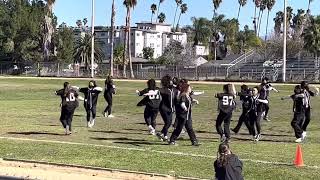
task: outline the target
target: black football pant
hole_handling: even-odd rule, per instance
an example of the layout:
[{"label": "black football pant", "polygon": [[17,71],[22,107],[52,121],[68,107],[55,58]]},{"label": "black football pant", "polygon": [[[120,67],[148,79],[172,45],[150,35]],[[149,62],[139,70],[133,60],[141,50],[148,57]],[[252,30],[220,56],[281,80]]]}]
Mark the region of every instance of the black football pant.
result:
[{"label": "black football pant", "polygon": [[71,131],[73,117],[75,109],[71,110],[69,110],[65,108],[61,108],[61,113],[60,120],[63,126],[63,128],[66,128],[66,126],[69,126],[69,131]]},{"label": "black football pant", "polygon": [[[217,132],[220,136],[221,138],[223,135],[224,134],[226,138],[230,138],[230,124],[232,116],[232,112],[228,113],[226,113],[222,111],[221,110],[217,118],[216,123],[216,128]],[[222,123],[224,123],[224,131],[222,128]]]},{"label": "black football pant", "polygon": [[297,138],[301,138],[302,136],[303,131],[302,126],[301,126],[305,118],[305,114],[303,113],[294,113],[294,117],[291,123],[291,125],[293,128],[295,133],[295,137]]},{"label": "black football pant", "polygon": [[238,133],[243,123],[245,123],[246,126],[249,131],[249,134],[252,135],[252,133],[250,125],[250,117],[248,112],[243,112],[240,117],[238,123],[234,129],[233,129],[235,133]]},{"label": "black football pant", "polygon": [[252,135],[255,136],[259,134],[261,134],[261,121],[263,113],[263,112],[254,112],[250,113],[250,123]]},{"label": "black football pant", "polygon": [[311,119],[311,108],[309,107],[310,108],[306,108],[305,111],[305,119],[303,123],[302,124],[302,130],[305,131],[306,131]]},{"label": "black football pant", "polygon": [[265,104],[265,113],[264,118],[265,120],[268,116],[269,111],[270,107],[269,105],[270,101],[269,103]]},{"label": "black football pant", "polygon": [[169,129],[172,123],[172,118],[173,112],[171,111],[161,110],[160,108],[160,114],[164,122],[164,126],[162,130],[161,129],[161,133],[165,136],[167,136],[168,132]]},{"label": "black football pant", "polygon": [[145,108],[144,115],[145,121],[148,127],[149,126],[151,125],[155,130],[156,126],[156,120],[158,113],[159,110],[157,109],[153,109]]},{"label": "black football pant", "polygon": [[176,140],[179,136],[180,135],[183,128],[185,126],[187,132],[192,143],[198,142],[194,131],[192,125],[192,119],[190,114],[188,121],[186,117],[184,117],[177,115],[176,119],[177,125],[172,134],[170,138],[170,142],[175,142]]},{"label": "black football pant", "polygon": [[91,110],[90,108],[86,108],[87,118],[87,122],[89,122],[92,114],[92,119],[95,119],[96,117],[96,106],[92,106]]},{"label": "black football pant", "polygon": [[106,112],[107,112],[109,116],[111,114],[112,110],[112,101],[113,103],[112,97],[112,93],[106,93],[105,92],[104,97],[108,105],[107,106],[105,110],[103,111]]}]

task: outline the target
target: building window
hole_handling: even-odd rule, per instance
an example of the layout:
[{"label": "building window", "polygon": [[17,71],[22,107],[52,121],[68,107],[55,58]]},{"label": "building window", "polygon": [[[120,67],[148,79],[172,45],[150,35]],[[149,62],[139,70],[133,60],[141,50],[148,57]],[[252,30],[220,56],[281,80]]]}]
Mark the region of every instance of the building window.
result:
[{"label": "building window", "polygon": [[161,36],[159,35],[156,36],[159,38],[161,38]]},{"label": "building window", "polygon": [[150,43],[150,47],[153,48],[154,48],[154,43]]},{"label": "building window", "polygon": [[118,33],[117,31],[115,35],[117,36],[115,37],[117,37],[121,36],[120,35],[119,31]]},{"label": "building window", "polygon": [[136,43],[136,46],[140,46],[140,43]]},{"label": "building window", "polygon": [[160,44],[158,44],[157,46],[159,49],[160,45]]},{"label": "building window", "polygon": [[140,36],[140,33],[137,33],[137,36]]},{"label": "building window", "polygon": [[105,33],[101,33],[101,36],[105,36]]},{"label": "building window", "polygon": [[135,35],[133,34],[135,33],[131,33],[131,36]]}]

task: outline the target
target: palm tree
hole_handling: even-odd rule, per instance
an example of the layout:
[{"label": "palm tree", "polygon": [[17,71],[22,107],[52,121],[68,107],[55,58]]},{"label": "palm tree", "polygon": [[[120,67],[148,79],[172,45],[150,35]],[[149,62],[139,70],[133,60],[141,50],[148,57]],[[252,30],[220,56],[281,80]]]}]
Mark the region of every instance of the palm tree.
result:
[{"label": "palm tree", "polygon": [[52,13],[53,6],[55,2],[55,0],[46,0],[47,4],[46,5],[46,13],[44,19],[45,25],[44,32],[43,45],[43,49],[44,61],[48,61],[50,56],[50,48],[52,40],[52,36],[54,32],[53,22],[51,17],[53,12]]},{"label": "palm tree", "polygon": [[255,4],[254,19],[253,24],[254,22],[254,28],[256,35],[257,33],[257,21],[259,21],[259,19],[257,19],[256,14],[257,8],[259,8],[261,3],[261,0],[253,0],[254,4]]},{"label": "palm tree", "polygon": [[177,22],[176,31],[178,30],[181,17],[181,15],[186,13],[188,9],[187,4],[185,3],[181,5],[180,8],[181,12],[180,10],[180,14]]},{"label": "palm tree", "polygon": [[131,18],[131,8],[134,8],[137,4],[137,0],[124,0],[124,4],[127,10],[126,21],[126,26],[125,41],[124,46],[125,44],[124,59],[124,67],[123,76],[126,77],[126,58],[128,54],[130,72],[130,77],[133,78],[134,78],[132,63],[131,50],[131,24],[130,26]]},{"label": "palm tree", "polygon": [[281,31],[281,27],[284,20],[284,13],[281,11],[280,11],[276,13],[276,17],[274,19],[275,24],[274,29],[276,35],[280,35]]},{"label": "palm tree", "polygon": [[214,16],[215,16],[217,12],[216,12],[222,2],[222,0],[211,0],[213,1],[214,9]]},{"label": "palm tree", "polygon": [[260,16],[259,19],[258,34],[258,38],[260,33],[260,28],[262,20],[264,10],[266,9],[266,5],[268,0],[262,0],[260,4],[260,9],[261,15],[259,12]]},{"label": "palm tree", "polygon": [[158,17],[159,23],[164,23],[166,19],[166,17],[165,13],[161,12]]},{"label": "palm tree", "polygon": [[81,20],[77,20],[76,23],[77,27],[80,28],[82,27],[82,21]]},{"label": "palm tree", "polygon": [[151,19],[151,23],[153,23],[153,17],[157,10],[157,5],[156,4],[152,4],[150,9],[152,13]]},{"label": "palm tree", "polygon": [[198,18],[192,17],[191,19],[193,23],[193,29],[195,34],[193,39],[194,43],[194,46],[199,45],[200,42],[206,44],[208,42],[211,35],[210,25],[210,21],[205,18]]},{"label": "palm tree", "polygon": [[304,47],[309,50],[309,51],[315,55],[316,60],[317,60],[320,54],[320,23],[317,23],[313,22],[308,28],[306,28],[303,34],[304,43]]},{"label": "palm tree", "polygon": [[173,29],[175,29],[174,25],[175,26],[176,19],[177,11],[179,7],[179,5],[180,7],[183,2],[182,0],[175,0],[177,6],[176,7],[174,18],[173,27]]},{"label": "palm tree", "polygon": [[265,42],[267,39],[268,28],[269,22],[269,16],[271,11],[274,6],[276,1],[274,0],[267,0],[267,4],[266,4],[268,11],[267,20],[266,29],[265,38]]},{"label": "palm tree", "polygon": [[110,60],[109,64],[110,62],[110,76],[113,76],[113,72],[114,70],[113,66],[114,60],[114,41],[115,23],[116,10],[115,9],[115,0],[113,0],[112,5],[111,23],[111,44],[110,48],[111,48]]},{"label": "palm tree", "polygon": [[293,17],[292,22],[292,26],[294,29],[294,39],[296,39],[300,38],[303,32],[306,20],[307,20],[307,17],[305,13],[305,10],[301,9],[298,9],[298,10],[297,14]]},{"label": "palm tree", "polygon": [[239,6],[237,20],[239,19],[239,18],[241,7],[244,7],[246,5],[247,1],[248,0],[238,0]]},{"label": "palm tree", "polygon": [[[91,42],[92,38],[90,34],[86,34],[85,36],[77,40],[74,52],[75,63],[80,63],[85,65],[87,71],[89,71],[91,54],[92,47],[91,49],[92,44]],[[104,56],[103,52],[100,46],[97,42],[95,42],[94,49],[94,55],[97,62],[101,62]]]},{"label": "palm tree", "polygon": [[308,4],[307,14],[310,14],[311,13],[310,8],[311,3],[315,0],[307,0],[309,1]]},{"label": "palm tree", "polygon": [[[159,14],[161,3],[162,3],[166,0],[159,0],[158,8],[157,15],[158,18]],[[158,21],[157,20],[157,22],[158,22]]]},{"label": "palm tree", "polygon": [[86,26],[88,22],[88,20],[89,19],[85,18],[83,20],[83,26]]}]

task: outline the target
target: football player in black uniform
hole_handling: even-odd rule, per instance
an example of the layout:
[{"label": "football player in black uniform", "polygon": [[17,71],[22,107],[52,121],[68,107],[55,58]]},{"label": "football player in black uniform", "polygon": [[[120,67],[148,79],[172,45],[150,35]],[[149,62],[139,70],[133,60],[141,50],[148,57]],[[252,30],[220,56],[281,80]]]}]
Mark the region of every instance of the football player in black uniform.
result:
[{"label": "football player in black uniform", "polygon": [[318,95],[319,93],[319,88],[313,87],[314,89],[314,91],[311,91],[308,82],[304,81],[302,82],[301,83],[301,87],[305,96],[304,97],[305,104],[304,105],[305,111],[304,109],[305,115],[305,120],[302,126],[303,132],[302,137],[303,135],[303,139],[305,139],[307,135],[307,128],[310,122],[311,118],[311,96],[313,97]]},{"label": "football player in black uniform", "polygon": [[136,93],[140,96],[146,96],[136,105],[139,106],[145,106],[144,116],[146,124],[147,124],[148,128],[150,134],[155,135],[156,135],[156,130],[155,132],[156,124],[156,118],[158,114],[161,100],[160,88],[156,87],[156,83],[154,79],[150,79],[147,83],[148,88],[145,89],[141,91],[137,90],[136,89]]},{"label": "football player in black uniform", "polygon": [[264,108],[266,103],[267,105],[268,101],[269,100],[264,99],[260,99],[261,96],[259,94],[259,87],[254,87],[252,91],[253,97],[252,96],[253,100],[252,110],[250,110],[250,127],[252,128],[251,131],[253,136],[253,140],[255,141],[259,141],[261,137],[261,119],[263,118]]},{"label": "football player in black uniform", "polygon": [[104,117],[113,118],[114,116],[112,114],[113,95],[114,93],[115,95],[115,89],[116,87],[113,82],[112,77],[113,76],[107,76],[107,77],[105,81],[105,86],[104,97],[108,105],[107,104],[106,110],[105,108],[103,115],[104,113]]},{"label": "football player in black uniform", "polygon": [[[96,108],[99,94],[102,92],[102,88],[101,87],[97,87],[97,85],[95,81],[91,80],[89,83],[88,87],[84,88],[80,88],[80,92],[84,93],[84,106],[86,110],[87,116],[87,127],[92,128],[95,122],[96,114]],[[91,120],[91,116],[92,114],[92,118]]]},{"label": "football player in black uniform", "polygon": [[231,130],[237,134],[239,131],[243,123],[245,123],[246,127],[248,128],[250,136],[252,134],[250,124],[250,118],[249,114],[252,109],[252,107],[251,109],[253,103],[252,98],[252,93],[248,87],[247,85],[242,85],[241,88],[241,92],[237,93],[238,97],[239,96],[242,103],[242,113],[239,119],[237,126],[233,129]]},{"label": "football player in black uniform", "polygon": [[168,135],[168,130],[170,127],[172,123],[172,118],[174,111],[174,105],[176,97],[175,97],[177,93],[177,89],[175,88],[173,88],[173,84],[171,76],[167,75],[161,79],[161,83],[162,87],[160,90],[161,95],[162,99],[159,110],[160,110],[160,114],[164,122],[164,126],[161,132],[157,133],[157,135],[161,141],[166,141],[168,140],[167,133]]},{"label": "football player in black uniform", "polygon": [[76,90],[70,87],[70,84],[67,82],[65,82],[63,86],[64,86],[64,88],[55,92],[56,95],[60,96],[62,101],[61,104],[61,113],[60,120],[62,124],[64,129],[65,129],[65,133],[66,135],[70,135],[72,131],[72,123],[73,115],[75,110],[78,106],[79,105],[78,100],[78,94]]},{"label": "football player in black uniform", "polygon": [[[218,102],[219,114],[216,121],[216,129],[221,138],[221,142],[227,142],[227,144],[230,140],[230,123],[232,116],[233,111],[235,108],[235,101],[234,101],[236,93],[235,88],[233,84],[227,84],[223,86],[223,93],[216,94],[215,98],[218,98]],[[224,131],[221,126],[223,122],[224,124]]]},{"label": "football player in black uniform", "polygon": [[294,115],[291,125],[293,127],[295,134],[296,139],[295,141],[296,143],[300,143],[304,140],[302,135],[303,131],[302,127],[304,119],[305,119],[305,110],[304,105],[305,107],[305,100],[304,102],[305,95],[302,88],[301,89],[301,85],[297,85],[294,90],[294,94],[290,96],[280,98],[283,100],[289,98],[293,100],[293,109]]},{"label": "football player in black uniform", "polygon": [[180,92],[177,98],[176,106],[176,117],[177,125],[172,134],[170,138],[169,144],[171,145],[175,145],[176,141],[176,140],[179,136],[184,126],[186,126],[185,127],[190,138],[191,142],[193,146],[199,146],[199,144],[192,126],[192,104],[198,104],[199,102],[191,97],[190,94],[192,90],[191,89],[190,85],[186,83],[181,83],[183,84],[179,85],[179,90]]},{"label": "football player in black uniform", "polygon": [[270,96],[270,91],[274,91],[278,93],[279,91],[275,88],[272,86],[270,82],[267,82],[270,80],[266,77],[262,79],[262,82],[260,86],[260,94],[259,92],[260,96],[259,99],[263,99],[268,101],[269,103],[263,105],[265,106],[264,109],[265,110],[263,115],[263,119],[267,121],[270,121],[268,114],[269,114],[270,105],[269,94]]}]

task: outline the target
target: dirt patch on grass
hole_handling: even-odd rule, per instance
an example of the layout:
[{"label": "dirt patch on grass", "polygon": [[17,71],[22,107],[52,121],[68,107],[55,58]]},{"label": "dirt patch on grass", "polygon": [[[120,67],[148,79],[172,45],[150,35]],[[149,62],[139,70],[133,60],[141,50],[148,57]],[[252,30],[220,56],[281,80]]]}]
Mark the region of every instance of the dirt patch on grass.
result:
[{"label": "dirt patch on grass", "polygon": [[169,176],[168,177],[153,175],[155,176],[133,173],[116,171],[100,170],[95,170],[83,168],[71,167],[67,167],[52,165],[48,165],[36,163],[28,163],[24,162],[8,161],[0,160],[0,176],[6,176],[19,178],[26,179],[57,180],[57,179],[62,180],[68,180],[72,179],[81,180],[138,180],[156,180],[177,179]]}]

